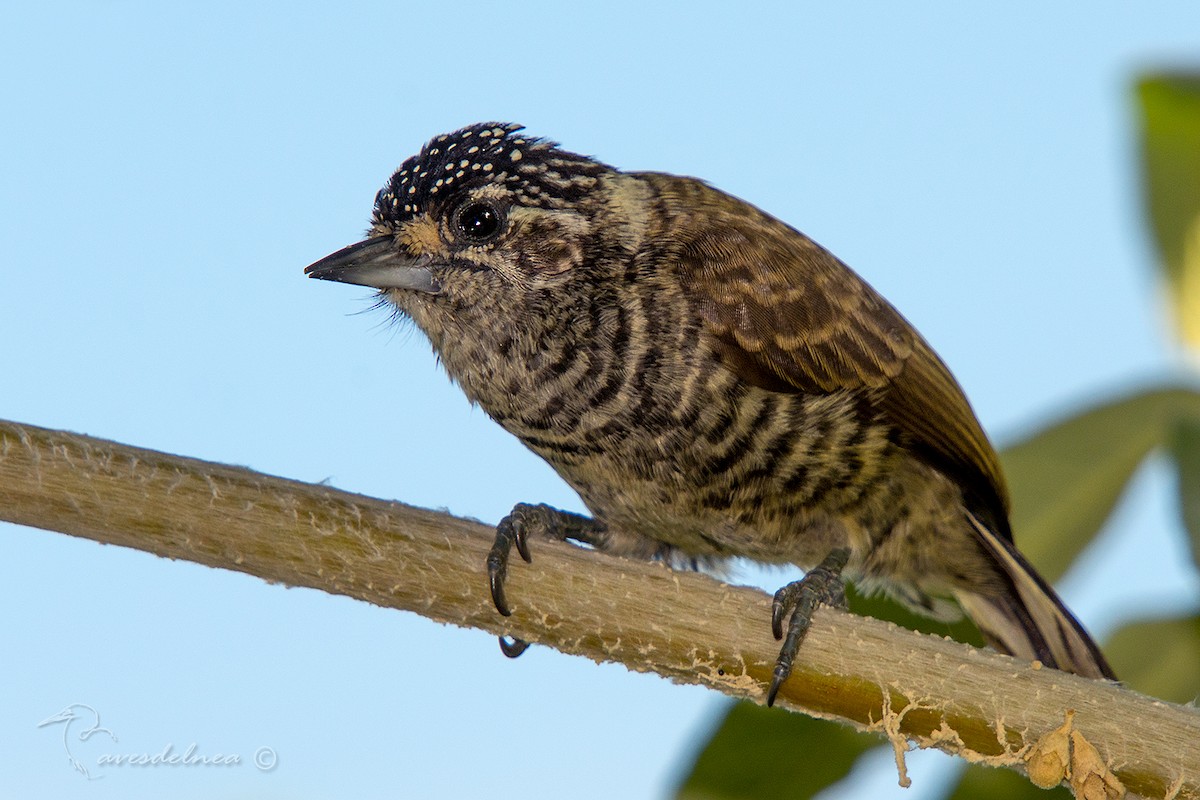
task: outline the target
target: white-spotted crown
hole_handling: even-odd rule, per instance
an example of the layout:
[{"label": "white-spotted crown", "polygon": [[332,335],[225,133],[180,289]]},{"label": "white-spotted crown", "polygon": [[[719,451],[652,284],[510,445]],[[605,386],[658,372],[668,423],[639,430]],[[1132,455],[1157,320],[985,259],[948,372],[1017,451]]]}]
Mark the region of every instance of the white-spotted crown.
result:
[{"label": "white-spotted crown", "polygon": [[434,212],[448,201],[469,189],[491,184],[503,186],[512,196],[513,201],[524,205],[549,208],[570,205],[594,187],[599,175],[613,169],[590,158],[561,150],[555,142],[522,135],[523,125],[491,122],[475,124],[431,139],[417,155],[405,160],[377,195],[372,222],[395,224],[428,212]]}]

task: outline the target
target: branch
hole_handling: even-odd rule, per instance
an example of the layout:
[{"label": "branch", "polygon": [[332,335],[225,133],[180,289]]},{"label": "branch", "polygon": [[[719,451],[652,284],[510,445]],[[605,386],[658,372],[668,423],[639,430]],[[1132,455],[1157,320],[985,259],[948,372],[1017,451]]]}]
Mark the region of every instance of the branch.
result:
[{"label": "branch", "polygon": [[[537,542],[532,565],[513,564],[508,583],[515,614],[506,620],[491,606],[484,566],[494,531],[480,523],[329,488],[66,433],[0,421],[0,519],[325,591],[416,613],[440,622],[515,636],[569,653],[712,688],[738,698],[763,702],[778,646],[769,633],[770,599],[758,590],[724,584],[703,575],[617,558],[557,542]],[[956,753],[974,761],[1029,770],[1045,784],[1068,775],[1079,796],[1120,797],[1120,783],[1139,796],[1200,798],[1200,713],[1140,695],[1118,686],[1092,681],[867,618],[822,608],[779,697],[780,705],[884,733],[894,742],[900,764],[908,742]]]}]

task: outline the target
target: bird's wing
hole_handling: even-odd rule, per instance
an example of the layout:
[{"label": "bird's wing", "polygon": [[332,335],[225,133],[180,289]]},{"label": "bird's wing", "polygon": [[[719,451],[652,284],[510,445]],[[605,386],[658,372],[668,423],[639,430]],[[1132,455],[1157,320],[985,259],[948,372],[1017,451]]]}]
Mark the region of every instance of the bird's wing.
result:
[{"label": "bird's wing", "polygon": [[725,195],[706,187],[715,197],[704,197],[705,222],[699,233],[686,238],[677,255],[684,287],[698,304],[724,363],[745,381],[778,392],[828,393],[837,390],[861,390],[881,416],[903,431],[918,455],[964,485],[970,505],[994,519],[998,533],[1010,539],[1007,495],[998,459],[963,393],[945,365],[909,323],[888,302],[854,272],[812,240],[751,206],[732,206]]}]

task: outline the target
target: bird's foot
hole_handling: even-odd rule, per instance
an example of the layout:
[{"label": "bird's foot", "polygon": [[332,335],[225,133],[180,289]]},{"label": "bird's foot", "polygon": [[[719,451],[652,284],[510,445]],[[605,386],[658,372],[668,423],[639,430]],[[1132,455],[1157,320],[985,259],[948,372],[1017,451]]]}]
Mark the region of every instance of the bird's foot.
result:
[{"label": "bird's foot", "polygon": [[[775,666],[772,682],[767,697],[767,705],[772,706],[780,686],[791,672],[796,654],[808,631],[816,608],[821,604],[846,608],[845,586],[841,579],[841,574],[849,558],[849,548],[836,548],[816,567],[805,574],[803,578],[786,585],[775,593],[772,608],[772,629],[775,639],[784,641]],[[789,618],[785,639],[783,625],[785,617]]]},{"label": "bird's foot", "polygon": [[[532,563],[527,541],[531,535],[560,541],[573,540],[602,549],[607,538],[604,527],[593,519],[574,513],[562,511],[544,504],[534,505],[521,503],[497,525],[495,541],[486,559],[491,596],[498,611],[506,617],[512,614],[504,589],[511,552],[514,546],[523,560]],[[500,646],[503,653],[510,658],[518,658],[527,648],[529,643],[514,637],[500,637]]]}]

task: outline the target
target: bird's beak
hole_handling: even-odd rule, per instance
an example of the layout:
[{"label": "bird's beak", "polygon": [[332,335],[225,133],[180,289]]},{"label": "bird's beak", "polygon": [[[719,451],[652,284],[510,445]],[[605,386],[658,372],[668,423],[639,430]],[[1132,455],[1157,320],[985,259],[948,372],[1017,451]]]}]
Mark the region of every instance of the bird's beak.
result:
[{"label": "bird's beak", "polygon": [[404,289],[437,294],[441,289],[430,268],[432,259],[427,256],[414,257],[399,250],[392,236],[373,237],[342,249],[306,267],[305,272],[309,277],[366,286],[381,289]]}]

